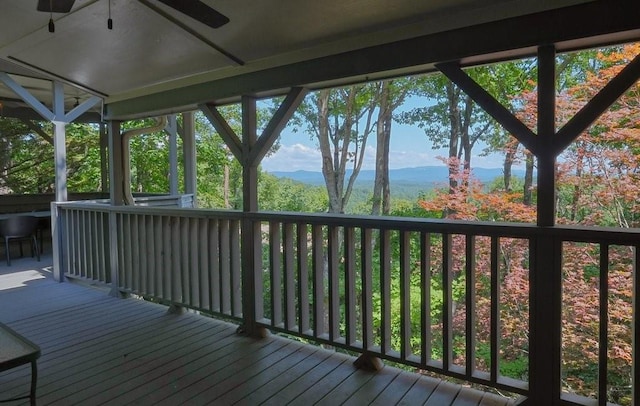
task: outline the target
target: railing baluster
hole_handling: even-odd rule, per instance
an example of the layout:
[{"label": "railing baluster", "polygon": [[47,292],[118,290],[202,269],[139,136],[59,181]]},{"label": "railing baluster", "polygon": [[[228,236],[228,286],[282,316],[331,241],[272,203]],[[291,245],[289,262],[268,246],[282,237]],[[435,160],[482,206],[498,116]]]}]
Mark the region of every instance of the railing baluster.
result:
[{"label": "railing baluster", "polygon": [[87,266],[86,259],[86,247],[85,243],[87,238],[86,231],[86,222],[84,221],[85,217],[84,214],[86,213],[82,210],[78,210],[78,222],[77,224],[80,231],[79,234],[77,256],[78,254],[78,266],[82,277],[87,278],[89,277],[89,270]]},{"label": "railing baluster", "polygon": [[638,276],[640,260],[640,250],[638,245],[633,247],[633,263],[632,276],[633,280],[632,309],[632,388],[632,405],[640,404],[640,368],[638,364],[639,359],[640,333],[638,314],[638,300],[640,297],[640,282]]},{"label": "railing baluster", "polygon": [[314,296],[313,311],[314,338],[323,338],[325,334],[325,311],[324,270],[323,235],[323,229],[321,225],[314,224],[312,227],[312,250],[313,272],[313,292]]},{"label": "railing baluster", "polygon": [[400,283],[400,358],[405,361],[412,354],[411,349],[411,323],[410,276],[411,272],[410,241],[410,231],[399,231]]},{"label": "railing baluster", "polygon": [[598,402],[599,406],[607,406],[608,369],[608,321],[609,315],[608,311],[609,293],[609,282],[608,278],[609,262],[609,244],[600,244],[599,285],[599,335],[598,358],[599,362],[598,385]]},{"label": "railing baluster", "polygon": [[[68,272],[73,275],[82,276],[78,268],[76,254],[77,248],[77,241],[79,237],[79,234],[73,233],[70,239],[69,250],[67,258],[68,258],[69,266]],[[76,229],[77,222],[77,210],[73,210],[70,212],[67,230],[72,230]]]},{"label": "railing baluster", "polygon": [[423,231],[420,234],[420,271],[421,307],[420,311],[421,339],[421,363],[426,366],[430,363],[431,359],[432,338],[431,329],[431,241],[431,234]]},{"label": "railing baluster", "polygon": [[497,383],[499,375],[500,330],[500,309],[499,302],[500,298],[499,289],[500,285],[499,278],[499,246],[500,242],[498,237],[492,235],[491,240],[490,267],[491,267],[491,306],[490,338],[491,356],[490,379],[493,384]]},{"label": "railing baluster", "polygon": [[148,268],[148,255],[146,227],[146,215],[141,214],[136,216],[138,227],[138,238],[137,242],[139,245],[137,249],[139,252],[139,267],[138,272],[140,276],[140,284],[138,291],[145,294],[149,294],[150,290],[148,284],[149,281],[147,277],[149,271]]},{"label": "railing baluster", "polygon": [[231,301],[230,294],[231,289],[230,272],[231,272],[230,265],[231,256],[230,249],[230,221],[225,219],[221,221],[220,228],[220,300],[221,298],[220,311],[224,314],[229,314],[231,310]]},{"label": "railing baluster", "polygon": [[134,287],[134,266],[132,254],[132,242],[133,236],[131,222],[131,214],[123,215],[123,232],[125,235],[124,259],[125,264],[124,267],[126,288],[130,290]]},{"label": "railing baluster", "polygon": [[361,296],[362,304],[361,308],[362,316],[362,332],[363,350],[367,351],[374,345],[373,334],[373,315],[371,298],[373,297],[372,292],[372,230],[369,228],[363,228],[361,232],[361,246],[362,253],[361,258],[362,264],[361,268],[362,292]]},{"label": "railing baluster", "polygon": [[345,320],[346,326],[345,337],[347,345],[353,345],[356,340],[356,311],[355,300],[356,296],[355,281],[355,257],[356,253],[355,242],[355,231],[353,227],[345,227],[344,231],[345,283]]},{"label": "railing baluster", "polygon": [[443,322],[443,329],[442,333],[443,337],[443,369],[449,372],[452,361],[452,310],[452,266],[451,262],[452,236],[448,233],[442,235],[442,275],[443,297],[443,310],[442,314]]},{"label": "railing baluster", "polygon": [[171,300],[173,292],[172,275],[173,254],[171,250],[171,217],[167,216],[162,216],[161,220],[162,236],[162,250],[161,248],[162,255],[160,263],[162,274],[163,298]]},{"label": "railing baluster", "polygon": [[220,243],[220,220],[210,220],[209,235],[209,266],[210,274],[209,278],[210,288],[210,309],[215,312],[219,312],[221,311],[220,260],[221,256]]},{"label": "railing baluster", "polygon": [[136,214],[130,214],[130,220],[131,224],[130,229],[132,236],[130,243],[131,243],[132,263],[131,271],[133,275],[133,284],[131,287],[132,290],[140,292],[143,291],[141,272],[142,265],[141,245],[141,237],[139,231],[139,220],[140,216]]},{"label": "railing baluster", "polygon": [[231,315],[239,318],[242,314],[242,298],[241,294],[242,282],[241,256],[240,231],[241,223],[237,220],[231,220],[230,237],[230,255],[229,259],[231,292]]},{"label": "railing baluster", "polygon": [[182,283],[181,260],[181,245],[182,238],[175,238],[181,235],[180,230],[180,217],[170,217],[171,227],[171,248],[172,256],[171,279],[172,293],[171,300],[176,303],[182,303],[183,299],[182,293],[183,293]]},{"label": "railing baluster", "polygon": [[176,217],[179,222],[179,239],[180,243],[179,250],[180,257],[179,266],[179,272],[181,283],[181,294],[182,296],[181,303],[190,304],[192,303],[190,280],[192,271],[189,265],[189,248],[191,244],[189,229],[189,218]]},{"label": "railing baluster", "polygon": [[473,376],[476,368],[476,300],[475,289],[476,282],[475,269],[475,255],[476,251],[475,236],[470,234],[465,235],[466,240],[465,269],[465,313],[466,331],[465,336],[466,356],[466,374],[469,378]]},{"label": "railing baluster", "polygon": [[295,307],[295,272],[294,268],[295,264],[294,245],[294,231],[292,223],[285,223],[283,226],[283,238],[284,292],[284,313],[285,329],[290,330],[294,329],[296,324],[295,318],[296,314]]},{"label": "railing baluster", "polygon": [[145,237],[147,241],[147,257],[148,265],[147,269],[148,287],[148,291],[155,296],[159,296],[158,281],[157,255],[156,246],[157,241],[161,239],[156,235],[155,222],[155,216],[147,216],[146,221]]},{"label": "railing baluster", "polygon": [[101,265],[100,238],[101,236],[99,224],[99,220],[101,213],[97,212],[89,212],[91,223],[91,230],[88,243],[91,244],[91,248],[92,256],[91,254],[92,265],[94,273],[93,278],[98,281],[105,282],[104,273],[105,267]]},{"label": "railing baluster", "polygon": [[208,248],[209,241],[208,236],[208,220],[204,218],[200,218],[198,221],[199,225],[198,226],[197,251],[198,258],[197,262],[199,295],[201,308],[207,310],[211,310],[210,304],[210,297],[209,262],[209,256],[210,252]]},{"label": "railing baluster", "polygon": [[308,235],[307,226],[305,223],[299,222],[297,225],[297,259],[298,281],[298,296],[299,304],[298,309],[299,329],[299,333],[306,334],[310,327],[309,286],[308,251]]},{"label": "railing baluster", "polygon": [[391,274],[390,270],[391,262],[390,231],[387,229],[380,229],[380,281],[381,303],[381,354],[387,354],[391,349],[391,302],[390,298],[391,280]]},{"label": "railing baluster", "polygon": [[339,245],[338,241],[339,235],[339,228],[334,226],[329,226],[328,233],[328,278],[329,300],[329,339],[334,342],[340,338],[340,330],[339,328],[340,318],[339,275]]},{"label": "railing baluster", "polygon": [[200,291],[200,278],[199,257],[198,253],[199,249],[199,235],[198,228],[199,222],[197,218],[191,218],[188,220],[189,226],[189,261],[190,278],[189,289],[191,297],[190,303],[195,307],[200,308],[202,307],[202,301]]},{"label": "railing baluster", "polygon": [[281,288],[282,284],[281,275],[281,268],[282,264],[281,259],[281,235],[280,224],[276,222],[269,222],[269,229],[270,266],[271,301],[271,326],[279,326],[283,323],[282,312],[282,293]]}]

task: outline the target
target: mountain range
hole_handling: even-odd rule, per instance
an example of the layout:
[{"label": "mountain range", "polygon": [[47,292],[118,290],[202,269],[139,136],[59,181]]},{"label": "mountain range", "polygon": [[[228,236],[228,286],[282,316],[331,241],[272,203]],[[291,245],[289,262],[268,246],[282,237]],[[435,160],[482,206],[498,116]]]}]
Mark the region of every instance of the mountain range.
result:
[{"label": "mountain range", "polygon": [[[422,185],[427,187],[431,187],[448,184],[448,171],[446,166],[423,166],[409,168],[392,169],[389,171],[390,183],[396,185]],[[288,178],[303,183],[311,185],[324,185],[324,179],[321,172],[300,170],[296,171],[274,171],[269,173],[279,178]],[[497,178],[503,176],[503,168],[472,168],[472,176],[484,184],[491,182]],[[375,174],[375,170],[360,170],[356,184],[361,186],[372,185],[374,180]],[[515,177],[523,178],[525,173],[524,169],[518,169],[514,168],[511,175]],[[351,172],[352,171],[348,171],[348,176]]]}]

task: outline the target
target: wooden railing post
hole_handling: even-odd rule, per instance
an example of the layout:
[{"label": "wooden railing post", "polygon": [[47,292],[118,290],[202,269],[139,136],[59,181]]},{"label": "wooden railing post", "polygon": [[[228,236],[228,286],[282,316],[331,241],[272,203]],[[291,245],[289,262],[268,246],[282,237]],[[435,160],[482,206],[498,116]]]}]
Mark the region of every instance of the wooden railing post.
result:
[{"label": "wooden railing post", "polygon": [[61,214],[55,201],[51,203],[50,207],[51,213],[52,252],[53,258],[53,270],[54,280],[60,282],[64,282],[64,256],[62,251],[64,248],[65,244],[62,239],[67,234],[62,231],[63,222],[62,221],[63,216]]},{"label": "wooden railing post", "polygon": [[244,216],[241,224],[242,280],[242,314],[243,324],[238,331],[251,336],[263,337],[266,333],[265,328],[259,328],[256,324],[258,317],[262,318],[262,297],[263,293],[261,283],[261,263],[262,259],[261,246],[261,231],[260,222]]},{"label": "wooden railing post", "polygon": [[111,284],[111,289],[109,295],[117,297],[123,296],[119,290],[120,285],[118,256],[118,234],[117,213],[110,209],[108,217],[108,230],[109,264],[109,268]]},{"label": "wooden railing post", "polygon": [[560,405],[561,383],[562,297],[562,276],[561,269],[562,241],[542,234],[530,240],[530,303],[529,372],[529,398],[527,404],[532,405]]}]

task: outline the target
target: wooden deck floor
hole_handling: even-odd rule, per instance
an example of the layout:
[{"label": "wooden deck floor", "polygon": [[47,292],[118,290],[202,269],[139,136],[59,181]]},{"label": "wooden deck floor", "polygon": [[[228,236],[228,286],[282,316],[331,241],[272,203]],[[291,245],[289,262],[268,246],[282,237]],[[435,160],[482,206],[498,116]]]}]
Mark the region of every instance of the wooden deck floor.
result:
[{"label": "wooden deck floor", "polygon": [[[57,283],[52,280],[45,258],[39,263],[26,259],[16,260],[11,268],[0,267],[0,320],[40,346],[43,354],[38,363],[39,375],[37,392],[39,405],[211,405],[259,405],[366,405],[508,405],[506,399],[386,366],[380,373],[370,373],[354,369],[351,357],[272,335],[260,340],[235,335],[235,325],[192,314],[168,315],[165,307],[135,299],[121,299],[110,297],[102,290],[71,283]],[[0,399],[24,394],[28,389],[30,370],[27,366],[0,373]]]}]

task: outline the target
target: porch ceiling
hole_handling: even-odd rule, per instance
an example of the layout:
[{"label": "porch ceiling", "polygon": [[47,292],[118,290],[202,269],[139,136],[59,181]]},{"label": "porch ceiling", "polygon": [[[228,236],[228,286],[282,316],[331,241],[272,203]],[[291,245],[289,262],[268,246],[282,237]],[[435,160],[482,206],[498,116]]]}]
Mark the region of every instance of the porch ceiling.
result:
[{"label": "porch ceiling", "polygon": [[[553,42],[596,36],[603,43],[602,34],[625,33],[615,40],[639,38],[640,13],[633,1],[541,0],[322,0],[203,0],[231,19],[219,29],[213,29],[174,11],[155,0],[110,0],[114,30],[107,30],[109,0],[78,0],[69,14],[54,14],[55,33],[48,32],[49,14],[36,11],[37,0],[3,0],[0,6],[0,72],[6,72],[46,105],[51,106],[51,78],[65,82],[66,104],[68,108],[94,94],[105,98],[107,117],[125,118],[193,108],[204,101],[227,102],[242,94],[266,95],[280,92],[291,86],[318,87],[431,69],[434,62],[490,54],[500,58],[502,51],[517,49],[526,53],[540,41]],[[9,89],[0,84],[0,99],[8,114],[24,106]],[[467,61],[475,63],[484,61],[476,58]]]}]

